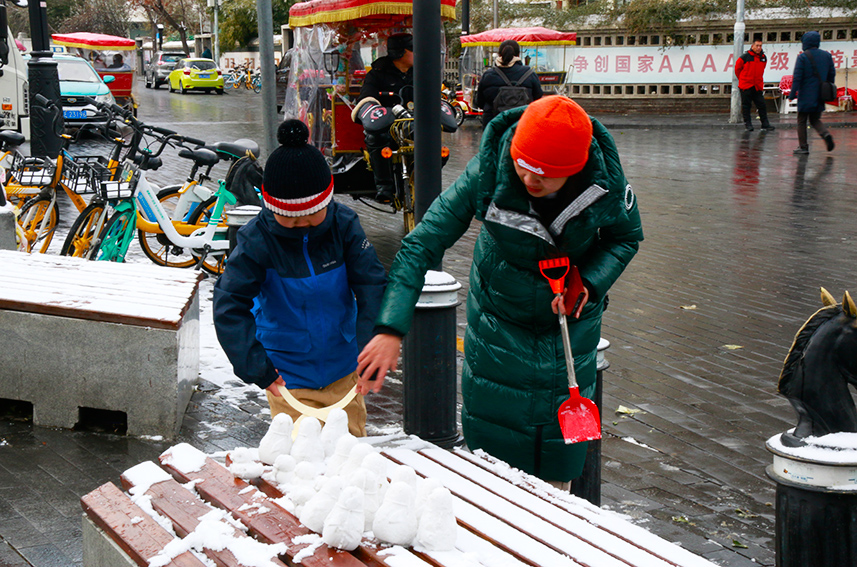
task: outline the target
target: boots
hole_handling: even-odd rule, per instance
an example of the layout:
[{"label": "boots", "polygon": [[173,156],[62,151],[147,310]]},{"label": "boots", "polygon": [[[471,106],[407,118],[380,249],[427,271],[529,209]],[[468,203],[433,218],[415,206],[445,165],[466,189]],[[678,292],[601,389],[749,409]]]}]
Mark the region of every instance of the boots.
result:
[{"label": "boots", "polygon": [[390,161],[381,155],[382,148],[371,148],[369,152],[370,163],[372,168],[377,191],[375,199],[378,203],[385,204],[391,203],[395,197],[395,187],[392,176],[392,169]]}]

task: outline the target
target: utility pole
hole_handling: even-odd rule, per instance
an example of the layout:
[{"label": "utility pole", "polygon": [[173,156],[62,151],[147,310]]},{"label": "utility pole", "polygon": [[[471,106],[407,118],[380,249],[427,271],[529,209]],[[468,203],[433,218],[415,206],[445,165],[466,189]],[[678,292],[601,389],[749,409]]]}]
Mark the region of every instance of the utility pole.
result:
[{"label": "utility pole", "polygon": [[218,66],[220,66],[219,35],[219,25],[218,21],[219,13],[219,6],[220,0],[208,0],[207,5],[213,9],[213,51],[214,59]]},{"label": "utility pole", "polygon": [[493,0],[493,28],[498,30],[499,26],[499,9],[498,5],[500,0]]},{"label": "utility pole", "polygon": [[737,0],[736,13],[736,21],[734,27],[733,67],[732,76],[731,110],[729,123],[737,123],[741,118],[741,96],[738,78],[734,71],[734,67],[738,59],[743,53],[743,44],[745,28],[744,17],[744,0]]},{"label": "utility pole", "polygon": [[[62,116],[62,110],[57,63],[52,57],[48,27],[45,1],[30,0],[28,6],[33,49],[28,67],[31,108],[31,153],[35,156],[46,156],[54,158],[58,156],[62,146],[61,134],[64,127]],[[43,96],[56,106],[55,111],[39,103],[37,94]]]},{"label": "utility pole", "polygon": [[279,124],[279,120],[276,111],[276,66],[274,56],[272,4],[271,0],[256,0],[258,21],[260,65],[262,81],[262,107],[264,120],[265,132],[263,151],[266,158],[277,147],[276,132]]}]

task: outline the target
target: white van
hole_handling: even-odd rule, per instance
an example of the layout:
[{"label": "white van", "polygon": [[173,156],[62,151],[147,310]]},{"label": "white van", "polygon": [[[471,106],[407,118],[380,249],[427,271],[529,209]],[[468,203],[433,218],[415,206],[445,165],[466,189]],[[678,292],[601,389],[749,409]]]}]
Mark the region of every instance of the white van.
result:
[{"label": "white van", "polygon": [[0,33],[0,41],[6,44],[6,56],[0,60],[0,130],[13,130],[23,133],[28,141],[30,137],[29,90],[27,64],[17,46],[11,31],[7,27],[5,37]]}]

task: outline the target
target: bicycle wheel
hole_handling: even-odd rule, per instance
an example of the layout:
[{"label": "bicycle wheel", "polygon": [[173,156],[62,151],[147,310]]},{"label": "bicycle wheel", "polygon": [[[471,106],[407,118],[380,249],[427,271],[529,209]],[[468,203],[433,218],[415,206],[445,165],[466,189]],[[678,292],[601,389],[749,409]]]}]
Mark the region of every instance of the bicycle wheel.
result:
[{"label": "bicycle wheel", "polygon": [[239,76],[233,80],[232,85],[233,89],[239,89],[243,81],[243,79]]},{"label": "bicycle wheel", "polygon": [[45,197],[32,199],[26,202],[19,213],[19,223],[24,232],[27,243],[26,248],[27,252],[37,251],[44,254],[49,247],[57,225],[59,221],[59,211],[52,199]]},{"label": "bicycle wheel", "polygon": [[[209,273],[216,275],[222,274],[225,267],[228,254],[228,250],[220,250],[218,251],[212,251],[208,253],[202,263],[202,268]],[[189,219],[192,224],[207,224],[213,212],[216,201],[216,196],[202,202]],[[225,233],[219,234],[215,234],[215,239],[218,240],[227,238]],[[196,252],[201,253],[201,251]]]},{"label": "bicycle wheel", "polygon": [[114,213],[102,230],[97,242],[92,245],[91,259],[101,261],[124,262],[130,242],[133,237],[133,228],[136,223],[136,210],[132,207],[128,207]]},{"label": "bicycle wheel", "polygon": [[398,208],[402,211],[405,234],[407,234],[413,230],[415,226],[415,200],[413,170],[413,162],[408,169],[409,173],[407,180],[403,179],[401,175],[401,164],[394,165],[394,175],[396,179],[398,187],[397,194]]},{"label": "bicycle wheel", "polygon": [[61,249],[60,254],[65,256],[80,257],[86,257],[87,253],[92,245],[94,240],[97,235],[96,231],[98,223],[104,212],[104,204],[100,202],[93,202],[88,205],[74,221],[64,242]]},{"label": "bicycle wheel", "polygon": [[260,93],[262,89],[262,87],[261,78],[256,77],[258,78],[253,79],[252,83],[254,92],[256,93]]},{"label": "bicycle wheel", "polygon": [[[138,232],[138,239],[143,252],[148,258],[158,265],[184,268],[193,266],[196,262],[189,250],[173,245],[164,233],[145,232],[141,228]],[[180,196],[179,192],[180,186],[174,186],[160,190],[157,195],[158,200],[164,208],[168,216],[172,217]]]}]

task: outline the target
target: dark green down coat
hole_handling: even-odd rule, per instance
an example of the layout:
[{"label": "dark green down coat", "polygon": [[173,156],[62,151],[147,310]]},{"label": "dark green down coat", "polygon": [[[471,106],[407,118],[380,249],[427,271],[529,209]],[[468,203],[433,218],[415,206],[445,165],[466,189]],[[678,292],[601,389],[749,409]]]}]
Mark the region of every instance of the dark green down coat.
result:
[{"label": "dark green down coat", "polygon": [[566,367],[557,317],[551,310],[552,294],[548,283],[539,272],[538,260],[567,254],[593,293],[579,320],[568,319],[576,372],[582,395],[593,396],[596,373],[596,354],[605,295],[637,251],[643,236],[634,194],[623,173],[615,143],[604,127],[593,119],[593,138],[588,161],[583,172],[587,189],[553,222],[553,236],[531,211],[525,188],[515,172],[508,148],[522,108],[506,112],[490,123],[484,132],[479,155],[471,160],[461,177],[434,202],[418,226],[405,238],[392,266],[377,325],[407,333],[427,269],[439,264],[444,252],[464,234],[474,217],[483,223],[474,251],[469,285],[465,355],[461,386],[463,399],[462,426],[467,446],[482,450],[544,480],[568,481],[581,474],[587,443],[565,445],[557,420],[558,407],[568,396]]}]

